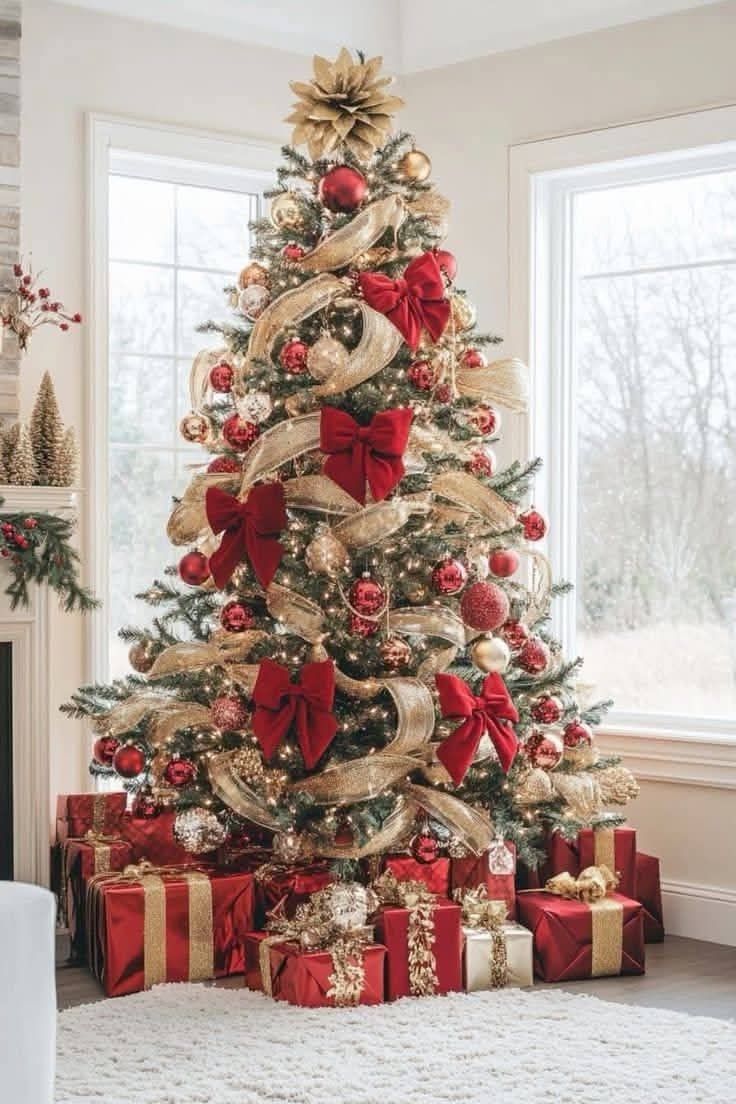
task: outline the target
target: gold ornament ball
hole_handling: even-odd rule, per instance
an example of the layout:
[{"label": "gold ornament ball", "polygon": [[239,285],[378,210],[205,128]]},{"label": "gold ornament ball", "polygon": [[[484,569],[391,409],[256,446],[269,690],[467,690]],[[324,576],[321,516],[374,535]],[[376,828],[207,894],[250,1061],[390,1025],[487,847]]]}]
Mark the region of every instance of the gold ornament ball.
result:
[{"label": "gold ornament ball", "polygon": [[506,671],[511,657],[510,649],[504,641],[497,637],[483,637],[475,641],[471,648],[471,658],[474,665],[482,671],[502,673]]},{"label": "gold ornament ball", "polygon": [[394,671],[405,669],[410,665],[412,658],[411,646],[404,640],[396,636],[390,636],[380,643],[379,650],[384,667],[389,670]]},{"label": "gold ornament ball", "polygon": [[252,285],[260,285],[268,288],[270,285],[270,278],[268,270],[262,265],[256,262],[252,262],[242,269],[238,278],[238,285],[242,290]]},{"label": "gold ornament ball", "polygon": [[476,310],[472,303],[469,302],[466,297],[458,294],[453,294],[450,298],[451,312],[452,320],[456,329],[462,331],[468,330],[474,326],[476,319]]},{"label": "gold ornament ball", "polygon": [[179,427],[180,433],[185,440],[191,443],[203,443],[207,441],[210,435],[211,428],[209,420],[201,414],[191,413],[182,417]]},{"label": "gold ornament ball", "polygon": [[401,159],[398,164],[399,173],[406,179],[418,182],[423,182],[429,177],[432,167],[431,161],[428,155],[419,149],[414,149],[407,152]]},{"label": "gold ornament ball", "polygon": [[532,768],[524,777],[514,796],[515,803],[522,805],[532,805],[542,802],[551,800],[553,796],[553,787],[548,773],[540,768]]},{"label": "gold ornament ball", "polygon": [[309,349],[307,356],[307,370],[312,377],[319,381],[324,381],[331,377],[336,371],[344,369],[349,357],[349,353],[346,347],[335,338],[328,334],[323,334]]},{"label": "gold ornament ball", "polygon": [[305,550],[305,562],[308,569],[318,574],[331,575],[335,574],[347,565],[348,555],[344,546],[332,533],[327,526],[323,531],[317,533]]},{"label": "gold ornament ball", "polygon": [[302,857],[303,851],[303,842],[301,837],[294,831],[290,829],[284,832],[280,832],[275,835],[273,839],[272,848],[275,858],[284,863],[293,863]]},{"label": "gold ornament ball", "polygon": [[152,667],[155,660],[155,655],[152,640],[141,640],[134,643],[129,650],[128,656],[131,667],[137,672],[143,674],[148,672]]},{"label": "gold ornament ball", "polygon": [[273,198],[271,202],[270,213],[271,221],[277,229],[296,229],[300,227],[303,221],[300,206],[294,194],[289,192],[284,192]]}]

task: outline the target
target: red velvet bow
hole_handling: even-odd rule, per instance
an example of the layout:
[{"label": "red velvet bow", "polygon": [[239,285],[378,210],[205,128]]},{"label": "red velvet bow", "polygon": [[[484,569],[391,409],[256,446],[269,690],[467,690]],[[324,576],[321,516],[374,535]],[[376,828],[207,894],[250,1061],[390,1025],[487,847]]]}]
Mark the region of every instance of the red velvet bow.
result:
[{"label": "red velvet bow", "polygon": [[217,587],[221,589],[227,584],[239,564],[247,557],[260,584],[265,588],[270,584],[283,555],[283,546],[276,538],[287,524],[283,485],[279,482],[254,486],[244,502],[216,487],[207,489],[205,502],[207,519],[214,533],[224,532],[220,545],[210,558],[210,571]]},{"label": "red velvet bow", "polygon": [[508,772],[519,744],[512,726],[519,718],[504,681],[498,673],[490,673],[484,681],[480,697],[476,697],[464,681],[453,675],[439,674],[435,676],[443,717],[466,718],[439,747],[437,754],[457,786],[461,783],[474,758],[483,735],[487,732],[496,751],[504,774]]},{"label": "red velvet bow", "polygon": [[268,658],[261,661],[252,697],[256,707],[253,717],[253,730],[266,756],[270,760],[281,742],[294,724],[305,765],[311,771],[336,735],[337,721],[332,714],[335,686],[334,666],[331,660],[302,665],[298,684],[291,683],[288,669]]},{"label": "red velvet bow", "polygon": [[403,477],[405,470],[402,457],[407,444],[413,413],[410,409],[400,408],[380,412],[374,416],[369,426],[362,427],[348,414],[334,407],[327,406],[322,409],[320,428],[320,449],[329,456],[324,465],[325,473],[360,503],[365,503],[365,485],[367,481],[374,499],[378,501],[383,500]]},{"label": "red velvet bow", "polygon": [[438,341],[447,326],[450,316],[450,305],[445,296],[445,284],[435,255],[431,252],[426,252],[412,261],[405,270],[404,276],[395,280],[381,273],[367,272],[360,273],[359,281],[363,296],[368,305],[388,317],[400,332],[412,350],[416,349],[420,341],[422,330],[426,329],[434,342]]}]

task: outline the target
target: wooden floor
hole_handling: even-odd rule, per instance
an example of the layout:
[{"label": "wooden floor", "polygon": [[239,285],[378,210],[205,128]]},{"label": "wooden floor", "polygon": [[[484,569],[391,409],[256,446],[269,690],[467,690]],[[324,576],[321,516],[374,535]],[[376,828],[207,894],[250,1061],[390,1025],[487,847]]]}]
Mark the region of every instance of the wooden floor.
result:
[{"label": "wooden floor", "polygon": [[[644,977],[614,978],[564,984],[556,987],[579,993],[589,993],[609,1001],[662,1008],[727,1019],[736,1018],[736,948],[669,936],[664,944],[647,946],[647,973]],[[62,1009],[103,999],[100,987],[84,967],[60,966],[57,972],[58,1005]],[[242,984],[242,978],[232,978],[216,984],[238,987]]]}]

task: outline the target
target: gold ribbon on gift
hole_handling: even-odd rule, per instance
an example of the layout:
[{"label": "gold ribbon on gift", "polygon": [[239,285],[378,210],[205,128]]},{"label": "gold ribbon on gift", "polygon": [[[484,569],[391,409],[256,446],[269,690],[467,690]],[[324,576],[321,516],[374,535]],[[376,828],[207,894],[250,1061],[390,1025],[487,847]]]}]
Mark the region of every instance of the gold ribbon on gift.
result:
[{"label": "gold ribbon on gift", "polygon": [[615,871],[615,832],[613,828],[599,828],[594,830],[594,862],[596,866],[606,868],[610,871]]},{"label": "gold ribbon on gift", "polygon": [[387,870],[373,882],[373,889],[382,905],[407,909],[409,914],[407,938],[408,950],[409,984],[411,994],[415,996],[430,996],[435,994],[438,988],[437,965],[433,949],[435,940],[434,919],[435,899],[423,882],[415,881],[399,881],[391,870]]},{"label": "gold ribbon on gift", "polygon": [[484,368],[458,368],[455,374],[455,382],[458,393],[464,397],[481,401],[496,402],[515,413],[522,413],[527,410],[529,397],[528,369],[524,363],[516,358],[505,358],[492,362]]},{"label": "gold ribbon on gift", "polygon": [[392,195],[369,204],[346,225],[333,233],[300,260],[300,267],[309,272],[318,273],[338,270],[350,265],[366,250],[376,243],[390,227],[397,232],[407,213],[403,199],[397,195]]},{"label": "gold ribbon on gift", "polygon": [[98,793],[93,796],[93,816],[92,831],[96,836],[101,836],[104,832],[107,802],[107,796],[103,793]]},{"label": "gold ribbon on gift", "polygon": [[607,865],[586,867],[576,879],[567,871],[547,880],[545,887],[547,891],[567,898],[580,900],[588,906],[591,912],[591,932],[592,954],[591,977],[618,975],[621,971],[623,944],[623,904],[608,895],[618,886],[618,878]]},{"label": "gold ribbon on gift", "polygon": [[455,890],[454,898],[462,907],[462,924],[474,930],[481,930],[489,932],[491,936],[490,947],[490,975],[492,988],[504,988],[508,982],[508,960],[503,925],[507,915],[507,906],[505,901],[488,899],[485,884],[476,888]]}]

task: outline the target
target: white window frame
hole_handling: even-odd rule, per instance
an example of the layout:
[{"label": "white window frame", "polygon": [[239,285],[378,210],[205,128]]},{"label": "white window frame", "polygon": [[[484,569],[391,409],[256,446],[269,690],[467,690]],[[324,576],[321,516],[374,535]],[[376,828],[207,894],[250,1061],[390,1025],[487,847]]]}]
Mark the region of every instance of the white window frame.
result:
[{"label": "white window frame", "polygon": [[[546,548],[556,577],[575,580],[577,497],[576,493],[575,416],[572,337],[572,276],[570,260],[570,215],[575,191],[711,170],[736,165],[736,105],[511,146],[509,152],[509,347],[530,364],[532,409],[519,428],[520,455],[543,456],[544,467],[535,487],[535,503],[548,514],[552,522]],[[736,787],[736,720],[613,712],[602,731],[612,749],[632,758],[639,777]],[[575,605],[573,596],[555,601],[554,628],[568,652],[575,639]]]},{"label": "white window frame", "polygon": [[[109,580],[108,511],[109,447],[108,407],[109,329],[108,290],[109,251],[108,244],[109,180],[112,150],[117,168],[124,164],[132,174],[141,169],[149,179],[157,179],[157,164],[167,160],[165,179],[171,180],[174,173],[178,183],[232,188],[236,181],[251,181],[259,191],[273,184],[279,144],[230,135],[215,134],[92,113],[87,115],[88,253],[89,260],[87,295],[88,303],[86,397],[87,425],[85,463],[88,508],[86,548],[91,584],[98,595],[107,597]],[[105,607],[90,616],[86,665],[90,680],[109,680],[109,627]]]}]

